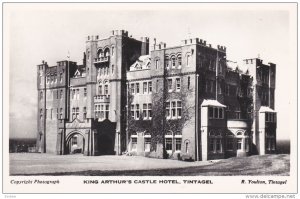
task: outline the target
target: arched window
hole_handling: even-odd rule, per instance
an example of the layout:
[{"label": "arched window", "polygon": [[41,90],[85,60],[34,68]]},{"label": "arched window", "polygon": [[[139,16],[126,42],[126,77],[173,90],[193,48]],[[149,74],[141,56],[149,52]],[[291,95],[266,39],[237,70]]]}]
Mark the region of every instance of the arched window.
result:
[{"label": "arched window", "polygon": [[109,91],[108,88],[109,90],[108,85],[108,81],[106,81],[108,80],[104,81],[104,85],[105,83],[104,88],[104,95],[108,95]]},{"label": "arched window", "polygon": [[100,58],[104,56],[103,54],[103,50],[101,49],[99,49],[97,53],[98,58]]},{"label": "arched window", "polygon": [[109,57],[110,56],[110,52],[109,48],[106,48],[104,51],[104,57]]},{"label": "arched window", "polygon": [[178,67],[180,68],[182,64],[182,58],[180,53],[177,57],[178,63]]},{"label": "arched window", "polygon": [[174,55],[171,57],[171,60],[172,68],[175,68],[176,64],[176,59]]},{"label": "arched window", "polygon": [[189,141],[188,139],[184,141],[184,149],[185,153],[189,153],[189,151],[190,139]]}]

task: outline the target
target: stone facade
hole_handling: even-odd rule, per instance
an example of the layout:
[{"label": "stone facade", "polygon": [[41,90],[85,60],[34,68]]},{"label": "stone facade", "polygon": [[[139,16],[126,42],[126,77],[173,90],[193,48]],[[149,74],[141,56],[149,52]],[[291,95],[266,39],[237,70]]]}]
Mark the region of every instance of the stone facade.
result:
[{"label": "stone facade", "polygon": [[147,37],[138,40],[128,36],[128,32],[123,30],[115,30],[105,39],[94,36],[89,36],[86,41],[86,48],[82,65],[67,60],[58,62],[56,66],[49,66],[45,61],[38,66],[38,109],[37,117],[38,121],[37,146],[39,152],[62,154],[82,153],[86,155],[122,154],[139,155],[150,157],[192,160],[206,160],[258,154],[276,153],[276,114],[274,107],[276,65],[271,63],[265,64],[258,58],[244,60],[243,71],[233,62],[226,59],[226,47],[218,46],[214,48],[204,40],[196,38],[182,41],[181,45],[167,48],[165,43],[154,40],[151,48]]}]

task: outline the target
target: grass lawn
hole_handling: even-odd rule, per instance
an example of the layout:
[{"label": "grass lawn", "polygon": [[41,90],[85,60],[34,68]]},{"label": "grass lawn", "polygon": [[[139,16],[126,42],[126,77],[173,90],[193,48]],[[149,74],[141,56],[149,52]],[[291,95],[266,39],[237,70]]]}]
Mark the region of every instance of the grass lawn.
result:
[{"label": "grass lawn", "polygon": [[61,176],[65,175],[86,176],[212,176],[265,175],[289,175],[290,169],[290,155],[285,154],[273,155],[254,156],[246,157],[225,159],[217,161],[187,162],[172,160],[153,159],[149,158],[133,156],[100,156],[96,157],[78,156],[51,156],[44,161],[45,154],[35,154],[33,159],[30,155],[10,155],[10,175],[50,175]]}]

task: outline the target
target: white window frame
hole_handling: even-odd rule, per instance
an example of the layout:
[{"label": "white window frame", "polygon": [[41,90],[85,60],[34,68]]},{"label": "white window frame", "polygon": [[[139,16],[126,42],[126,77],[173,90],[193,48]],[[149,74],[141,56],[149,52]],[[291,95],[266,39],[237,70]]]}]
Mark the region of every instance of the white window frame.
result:
[{"label": "white window frame", "polygon": [[148,84],[148,92],[149,94],[152,93],[152,81],[149,81]]},{"label": "white window frame", "polygon": [[148,92],[148,83],[147,82],[143,82],[143,94],[147,94]]},{"label": "white window frame", "polygon": [[168,78],[167,80],[168,92],[172,92],[173,90],[173,79],[172,78]]},{"label": "white window frame", "polygon": [[[224,119],[224,109],[223,107],[219,107],[209,106],[208,109],[208,118],[211,119]],[[214,111],[213,112],[213,117],[210,116],[210,110]],[[222,110],[222,114],[220,118],[220,110]],[[217,111],[217,117],[216,114],[216,109]]]},{"label": "white window frame", "polygon": [[176,87],[176,92],[179,92],[181,89],[181,78],[177,78],[175,79]]},{"label": "white window frame", "polygon": [[[149,133],[145,133],[144,136],[144,151],[146,152],[150,152],[151,148],[151,135]],[[150,142],[146,142],[146,140],[149,140],[150,138]],[[149,147],[150,148],[146,147],[148,143]]]}]

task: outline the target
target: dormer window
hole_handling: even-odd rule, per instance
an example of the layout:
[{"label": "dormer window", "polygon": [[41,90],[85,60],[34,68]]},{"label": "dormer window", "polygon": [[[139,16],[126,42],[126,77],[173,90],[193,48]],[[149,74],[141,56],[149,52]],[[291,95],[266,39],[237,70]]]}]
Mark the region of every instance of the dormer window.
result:
[{"label": "dormer window", "polygon": [[224,119],[224,109],[221,107],[208,107],[208,115],[209,119]]}]

